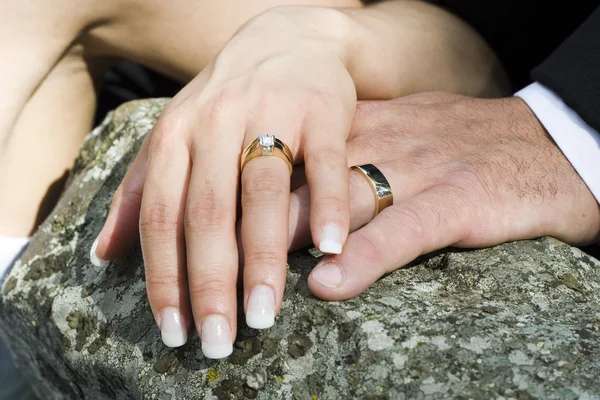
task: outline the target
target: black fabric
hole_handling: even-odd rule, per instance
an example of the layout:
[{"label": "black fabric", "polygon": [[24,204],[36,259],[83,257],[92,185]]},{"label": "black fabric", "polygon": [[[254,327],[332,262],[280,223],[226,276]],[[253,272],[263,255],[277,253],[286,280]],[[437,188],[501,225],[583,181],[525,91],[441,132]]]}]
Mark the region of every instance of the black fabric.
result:
[{"label": "black fabric", "polygon": [[600,130],[600,33],[600,2],[596,0],[547,1],[525,0],[430,0],[460,17],[472,26],[487,40],[506,68],[517,90],[530,83],[532,77],[555,92],[593,128]]},{"label": "black fabric", "polygon": [[533,79],[541,83],[553,91],[589,125],[600,132],[600,6],[595,11],[576,32],[572,35],[538,67],[533,70],[532,75]]},{"label": "black fabric", "polygon": [[479,32],[488,42],[502,61],[517,89],[521,88],[530,82],[529,74],[532,69],[547,58],[549,54],[587,18],[598,5],[598,0],[572,0],[567,2],[548,0],[544,1],[528,0],[433,0],[432,2],[442,6],[463,19]]},{"label": "black fabric", "polygon": [[[530,73],[533,68],[533,78],[553,90],[592,127],[600,131],[600,41],[600,0],[572,0],[568,2],[528,0],[429,0],[456,14],[472,26],[487,40],[506,68],[517,90],[531,82]],[[180,84],[131,62],[123,62],[108,72],[100,95],[96,123],[100,121],[107,112],[125,101],[149,97],[171,97],[181,88]],[[365,4],[375,1],[364,0]]]},{"label": "black fabric", "polygon": [[99,124],[109,111],[114,109],[124,102],[145,98],[162,97],[173,97],[181,88],[181,84],[153,71],[133,62],[127,61],[123,61],[110,68],[106,73],[98,97],[98,104],[95,116],[95,126]]}]

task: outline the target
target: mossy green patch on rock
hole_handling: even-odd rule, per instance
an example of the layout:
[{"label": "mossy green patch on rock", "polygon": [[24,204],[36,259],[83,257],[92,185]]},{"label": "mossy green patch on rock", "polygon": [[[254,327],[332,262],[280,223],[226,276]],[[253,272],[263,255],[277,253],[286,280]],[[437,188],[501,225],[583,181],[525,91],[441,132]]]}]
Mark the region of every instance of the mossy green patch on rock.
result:
[{"label": "mossy green patch on rock", "polygon": [[567,287],[571,289],[576,291],[581,292],[584,290],[583,286],[572,274],[568,273],[566,274],[565,274],[560,277],[560,281]]}]

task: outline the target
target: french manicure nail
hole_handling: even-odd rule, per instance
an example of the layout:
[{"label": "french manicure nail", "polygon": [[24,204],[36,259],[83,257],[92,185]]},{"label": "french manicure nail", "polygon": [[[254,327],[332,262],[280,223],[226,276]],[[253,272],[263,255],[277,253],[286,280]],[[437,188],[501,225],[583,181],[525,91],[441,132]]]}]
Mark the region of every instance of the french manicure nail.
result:
[{"label": "french manicure nail", "polygon": [[162,310],[160,317],[160,327],[163,343],[169,347],[178,347],[184,345],[187,341],[187,329],[185,324],[178,309],[169,307]]},{"label": "french manicure nail", "polygon": [[343,273],[341,267],[336,263],[332,261],[327,261],[319,264],[315,267],[311,273],[312,278],[322,285],[331,288],[336,288],[340,286],[342,282],[343,278]]},{"label": "french manicure nail", "polygon": [[229,324],[226,318],[220,315],[210,315],[203,320],[201,331],[202,351],[206,358],[217,359],[226,357],[232,353],[233,349],[232,340],[232,336]]},{"label": "french manicure nail", "polygon": [[96,252],[99,241],[99,237],[97,237],[93,243],[93,244],[90,250],[90,260],[93,265],[97,267],[105,267],[108,263],[108,261],[102,259],[97,256]]},{"label": "french manicure nail", "polygon": [[340,254],[342,251],[342,233],[340,227],[336,224],[327,224],[322,230],[319,240],[319,249],[322,253],[335,254]]},{"label": "french manicure nail", "polygon": [[246,322],[249,327],[256,329],[264,329],[273,326],[275,317],[274,312],[275,303],[273,290],[266,285],[257,285],[252,290],[249,297],[246,314]]}]

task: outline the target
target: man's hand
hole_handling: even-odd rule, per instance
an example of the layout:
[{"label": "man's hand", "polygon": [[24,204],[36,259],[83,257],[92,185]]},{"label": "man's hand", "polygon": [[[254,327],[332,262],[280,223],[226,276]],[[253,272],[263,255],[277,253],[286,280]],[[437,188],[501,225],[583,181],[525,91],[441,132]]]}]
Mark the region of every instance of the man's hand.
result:
[{"label": "man's hand", "polygon": [[[427,93],[381,102],[363,102],[359,106],[348,142],[349,165],[373,163],[383,172],[392,186],[395,204],[373,218],[375,203],[372,190],[365,178],[353,171],[350,176],[351,214],[351,232],[341,255],[327,256],[309,275],[309,286],[314,294],[324,299],[335,300],[347,299],[360,294],[381,276],[408,263],[420,255],[448,246],[467,247],[485,247],[509,241],[549,235],[577,245],[593,242],[600,237],[600,207],[588,189],[525,103],[517,98],[484,100],[443,93]],[[293,247],[305,244],[307,224],[299,221],[305,221],[307,187],[301,186],[292,195],[290,226]]]},{"label": "man's hand", "polygon": [[[218,358],[230,355],[237,328],[237,307],[238,247],[245,254],[243,303],[248,326],[259,329],[271,327],[281,307],[285,283],[290,184],[288,166],[276,157],[256,157],[240,171],[240,153],[261,134],[274,134],[290,147],[294,163],[304,163],[311,196],[309,221],[313,240],[324,253],[340,253],[349,231],[349,206],[346,143],[358,97],[387,98],[434,87],[480,94],[495,94],[501,91],[503,80],[492,72],[498,70],[496,57],[477,34],[450,14],[420,2],[396,1],[358,10],[338,10],[319,7],[282,7],[271,9],[247,22],[229,41],[216,58],[171,101],[148,136],[115,195],[106,223],[89,252],[94,265],[118,257],[137,240],[138,226],[144,258],[149,302],[166,344],[176,348],[187,341],[187,332],[194,324],[201,337],[204,356]],[[238,193],[242,203],[241,236],[235,237]],[[406,55],[420,63],[406,62]]]}]

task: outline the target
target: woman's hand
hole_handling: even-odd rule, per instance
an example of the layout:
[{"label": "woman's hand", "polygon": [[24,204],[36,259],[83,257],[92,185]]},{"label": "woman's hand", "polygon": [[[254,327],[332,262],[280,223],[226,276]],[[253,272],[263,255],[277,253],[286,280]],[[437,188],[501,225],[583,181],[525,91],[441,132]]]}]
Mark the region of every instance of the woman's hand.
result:
[{"label": "woman's hand", "polygon": [[346,67],[346,17],[336,10],[316,9],[275,9],[256,18],[242,28],[222,51],[214,62],[173,99],[150,134],[115,195],[107,221],[92,252],[92,258],[111,259],[131,244],[139,223],[150,304],[167,345],[178,346],[185,343],[188,329],[194,321],[201,336],[204,354],[212,358],[224,357],[231,352],[236,330],[238,251],[235,228],[239,192],[242,208],[242,243],[245,256],[244,281],[244,308],[248,325],[255,328],[270,327],[281,305],[284,290],[287,254],[290,181],[288,165],[277,157],[259,157],[250,161],[240,174],[240,154],[244,148],[261,134],[273,134],[291,148],[295,162],[303,160],[311,192],[310,223],[314,242],[326,253],[340,253],[347,235],[349,219],[346,141],[356,103],[355,87]]},{"label": "woman's hand", "polygon": [[115,195],[107,221],[90,253],[95,264],[118,257],[135,242],[139,225],[146,268],[149,300],[166,344],[176,346],[184,344],[193,319],[201,335],[205,356],[222,357],[229,354],[236,330],[236,281],[238,269],[238,245],[235,234],[236,207],[239,193],[243,210],[241,240],[245,258],[244,281],[244,308],[249,326],[260,328],[270,326],[279,309],[284,289],[286,252],[288,244],[289,180],[287,165],[276,157],[260,157],[251,161],[240,175],[239,161],[241,150],[260,134],[273,134],[291,147],[295,163],[304,162],[310,191],[310,227],[313,242],[324,252],[340,253],[349,228],[348,175],[345,142],[355,108],[356,97],[381,98],[434,88],[481,94],[497,94],[502,86],[489,72],[497,69],[497,60],[478,36],[456,18],[432,6],[412,1],[389,1],[360,10],[337,10],[322,8],[276,8],[253,19],[236,34],[213,62],[173,99],[146,140],[135,161]]},{"label": "woman's hand", "polygon": [[[374,217],[375,203],[373,192],[367,180],[357,172],[350,173],[351,232],[341,255],[326,256],[312,271],[308,281],[311,291],[320,298],[331,300],[343,300],[360,294],[383,275],[403,266],[423,254],[449,246],[473,248],[489,246],[505,242],[549,235],[575,245],[589,244],[600,239],[600,207],[593,195],[525,103],[517,98],[490,100],[472,98],[445,93],[426,93],[383,102],[365,102],[359,104],[348,141],[348,157],[350,165],[372,163],[382,171],[392,187],[394,204]],[[290,236],[293,240],[292,247],[306,245],[307,225],[304,221],[308,213],[307,186],[301,186],[292,193]]]}]

